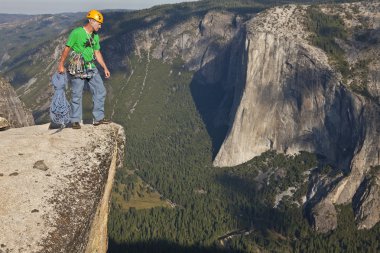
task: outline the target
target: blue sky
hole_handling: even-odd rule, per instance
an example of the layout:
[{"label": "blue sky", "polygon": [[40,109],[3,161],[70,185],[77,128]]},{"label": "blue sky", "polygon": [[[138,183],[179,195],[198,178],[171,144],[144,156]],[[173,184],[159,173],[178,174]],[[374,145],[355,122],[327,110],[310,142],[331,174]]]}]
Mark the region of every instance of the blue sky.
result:
[{"label": "blue sky", "polygon": [[71,12],[85,12],[91,9],[140,9],[152,7],[152,6],[162,4],[194,1],[196,0],[57,0],[0,0],[0,13],[6,13],[37,14]]}]

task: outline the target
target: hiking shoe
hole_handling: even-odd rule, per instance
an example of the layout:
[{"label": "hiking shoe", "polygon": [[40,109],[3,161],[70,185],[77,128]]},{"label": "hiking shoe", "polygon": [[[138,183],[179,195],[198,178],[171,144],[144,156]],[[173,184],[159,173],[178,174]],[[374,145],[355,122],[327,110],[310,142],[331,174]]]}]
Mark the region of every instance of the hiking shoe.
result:
[{"label": "hiking shoe", "polygon": [[97,126],[101,124],[107,124],[111,123],[111,121],[107,119],[103,118],[103,119],[98,121],[94,121],[93,124],[95,126]]},{"label": "hiking shoe", "polygon": [[73,122],[72,125],[72,129],[81,129],[80,123],[78,122]]},{"label": "hiking shoe", "polygon": [[56,124],[58,123],[51,122],[48,128],[49,130],[54,129],[60,129],[62,125],[60,124]]}]

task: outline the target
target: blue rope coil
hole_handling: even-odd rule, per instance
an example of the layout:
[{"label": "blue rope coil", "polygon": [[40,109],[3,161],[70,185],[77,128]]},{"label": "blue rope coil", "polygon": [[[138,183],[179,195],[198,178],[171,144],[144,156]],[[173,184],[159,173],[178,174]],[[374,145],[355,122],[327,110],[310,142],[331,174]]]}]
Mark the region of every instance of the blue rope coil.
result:
[{"label": "blue rope coil", "polygon": [[67,76],[64,72],[64,74],[55,73],[52,77],[52,84],[55,90],[53,98],[50,107],[50,116],[51,120],[53,123],[61,125],[63,127],[69,123],[70,121],[70,105],[66,98],[65,93],[65,87],[67,87],[68,81]]}]

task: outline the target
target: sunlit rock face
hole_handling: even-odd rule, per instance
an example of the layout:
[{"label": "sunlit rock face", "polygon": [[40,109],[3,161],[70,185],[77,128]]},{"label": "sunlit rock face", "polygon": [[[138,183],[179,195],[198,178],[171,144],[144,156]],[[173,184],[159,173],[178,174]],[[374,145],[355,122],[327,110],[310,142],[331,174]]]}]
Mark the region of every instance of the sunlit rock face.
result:
[{"label": "sunlit rock face", "polygon": [[125,138],[123,128],[115,124],[96,126],[85,125],[79,130],[68,129],[58,130],[48,130],[48,125],[43,125],[11,129],[0,132],[0,221],[0,252],[107,252],[107,235],[108,205],[116,167],[122,162]]}]

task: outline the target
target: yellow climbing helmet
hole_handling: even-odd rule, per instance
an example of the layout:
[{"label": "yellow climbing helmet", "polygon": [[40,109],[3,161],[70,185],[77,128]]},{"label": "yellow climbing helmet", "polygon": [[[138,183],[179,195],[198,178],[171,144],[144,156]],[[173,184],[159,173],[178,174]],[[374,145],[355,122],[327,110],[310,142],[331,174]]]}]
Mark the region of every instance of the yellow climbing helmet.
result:
[{"label": "yellow climbing helmet", "polygon": [[90,19],[93,19],[98,22],[102,24],[104,20],[103,16],[99,11],[95,10],[90,10],[87,15],[86,17]]}]

